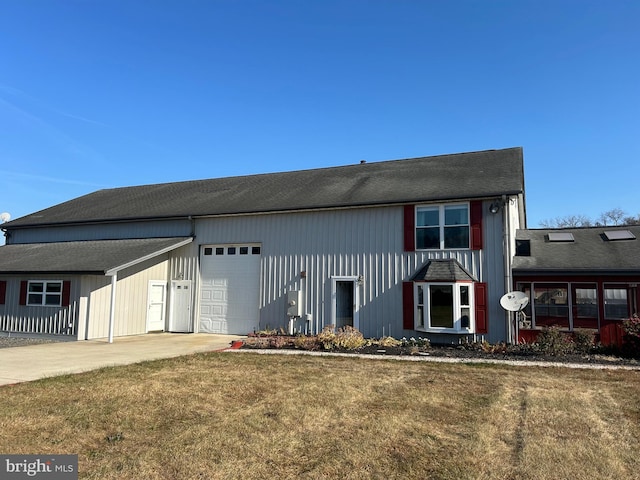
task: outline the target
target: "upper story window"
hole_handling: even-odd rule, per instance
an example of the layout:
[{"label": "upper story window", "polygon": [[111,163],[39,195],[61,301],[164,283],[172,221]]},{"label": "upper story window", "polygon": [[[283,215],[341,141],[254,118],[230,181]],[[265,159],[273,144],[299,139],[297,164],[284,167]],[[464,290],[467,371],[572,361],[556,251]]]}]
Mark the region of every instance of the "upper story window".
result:
[{"label": "upper story window", "polygon": [[62,306],[62,281],[28,281],[27,300],[27,305],[32,306]]},{"label": "upper story window", "polygon": [[469,249],[470,243],[469,204],[458,204],[417,207],[416,212],[416,249],[422,250],[431,249]]}]

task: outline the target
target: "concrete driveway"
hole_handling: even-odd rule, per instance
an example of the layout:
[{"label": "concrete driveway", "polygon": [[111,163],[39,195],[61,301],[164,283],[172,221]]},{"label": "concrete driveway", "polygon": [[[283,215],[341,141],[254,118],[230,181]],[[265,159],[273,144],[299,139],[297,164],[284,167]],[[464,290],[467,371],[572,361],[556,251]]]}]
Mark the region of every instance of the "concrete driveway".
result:
[{"label": "concrete driveway", "polygon": [[117,338],[110,344],[105,340],[100,340],[51,343],[0,349],[0,385],[5,385],[31,381],[47,377],[84,372],[108,366],[123,365],[164,358],[169,358],[201,352],[222,350],[230,347],[233,341],[240,340],[245,337],[232,335],[198,334],[181,334],[161,333]]}]

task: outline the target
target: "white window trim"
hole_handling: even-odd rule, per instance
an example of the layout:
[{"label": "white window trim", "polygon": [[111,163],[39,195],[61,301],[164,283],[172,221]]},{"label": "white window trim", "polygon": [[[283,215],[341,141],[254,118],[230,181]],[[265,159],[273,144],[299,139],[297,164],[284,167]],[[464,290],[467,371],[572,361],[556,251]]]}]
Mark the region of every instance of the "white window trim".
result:
[{"label": "white window trim", "polygon": [[[460,202],[456,203],[436,204],[428,204],[416,205],[414,209],[414,245],[416,246],[416,250],[421,251],[454,250],[467,250],[471,249],[471,210],[469,202]],[[469,230],[468,242],[467,247],[447,248],[445,246],[445,237],[444,233],[445,225],[445,207],[454,207],[457,206],[467,206],[467,226]],[[418,209],[435,209],[438,208],[439,219],[440,248],[418,248],[418,240],[417,232],[420,227],[418,224]]]},{"label": "white window trim", "polygon": [[[475,311],[474,284],[471,282],[414,282],[414,330],[430,333],[465,334],[475,333]],[[430,293],[429,287],[433,285],[438,285],[453,286],[454,328],[434,327],[430,327],[429,299]],[[424,326],[418,326],[418,288],[423,288],[423,306]],[[469,308],[469,328],[462,328],[460,324],[461,310],[464,306]],[[460,300],[460,286],[467,286],[469,293],[469,305],[461,305]]]},{"label": "white window trim", "polygon": [[[37,307],[47,307],[56,308],[62,306],[62,299],[63,295],[64,283],[62,280],[28,280],[27,289],[26,302],[26,306]],[[60,292],[50,293],[50,295],[54,295],[54,294],[59,296],[59,303],[54,305],[46,304],[47,284],[53,284],[56,283],[60,285]],[[31,284],[37,284],[42,282],[43,286],[43,292],[31,292]],[[30,295],[42,295],[42,303],[30,303]]]}]

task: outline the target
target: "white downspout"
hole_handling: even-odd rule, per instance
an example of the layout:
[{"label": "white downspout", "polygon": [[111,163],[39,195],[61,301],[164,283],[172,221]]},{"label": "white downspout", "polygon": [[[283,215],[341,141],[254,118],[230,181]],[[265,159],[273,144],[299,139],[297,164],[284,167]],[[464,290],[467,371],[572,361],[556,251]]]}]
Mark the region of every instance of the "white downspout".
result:
[{"label": "white downspout", "polygon": [[[505,279],[505,293],[510,292],[512,287],[511,268],[511,236],[510,232],[511,228],[510,223],[510,198],[503,195],[503,202],[504,206],[503,210],[504,220],[503,220],[505,231],[504,261]],[[517,334],[512,328],[514,325],[512,312],[507,312],[507,337],[512,344],[517,343]]]},{"label": "white downspout", "polygon": [[113,343],[114,329],[115,316],[116,296],[117,272],[111,276],[111,297],[110,301],[109,324],[108,343]]}]

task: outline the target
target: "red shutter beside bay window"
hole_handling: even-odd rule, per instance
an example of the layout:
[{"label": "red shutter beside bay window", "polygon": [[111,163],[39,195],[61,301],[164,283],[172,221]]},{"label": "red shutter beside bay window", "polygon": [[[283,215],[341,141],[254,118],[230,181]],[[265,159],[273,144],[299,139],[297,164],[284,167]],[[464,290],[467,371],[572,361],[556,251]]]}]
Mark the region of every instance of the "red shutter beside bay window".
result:
[{"label": "red shutter beside bay window", "polygon": [[475,314],[476,332],[482,334],[488,333],[487,303],[487,284],[485,283],[478,282],[474,284],[475,288]]},{"label": "red shutter beside bay window", "polygon": [[403,319],[403,329],[408,330],[414,330],[414,289],[413,282],[403,282],[402,287],[402,292],[403,296],[402,301],[403,313],[402,311]]},{"label": "red shutter beside bay window", "polygon": [[62,295],[62,305],[60,306],[69,306],[70,304],[70,300],[71,282],[69,281],[65,281],[63,282]]},{"label": "red shutter beside bay window", "polygon": [[403,230],[404,234],[404,251],[409,252],[415,251],[415,205],[404,205],[404,226]]},{"label": "red shutter beside bay window", "polygon": [[6,288],[7,282],[5,281],[0,281],[0,304],[5,304],[6,300]]},{"label": "red shutter beside bay window", "polygon": [[483,205],[483,201],[477,200],[470,203],[470,216],[471,238],[471,250],[481,250],[483,247],[483,232],[482,227]]},{"label": "red shutter beside bay window", "polygon": [[19,306],[20,305],[26,305],[27,303],[27,294],[28,282],[26,281],[21,281],[20,286]]}]

